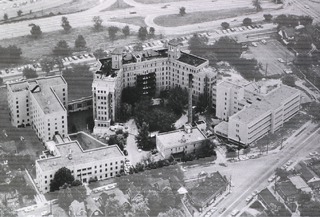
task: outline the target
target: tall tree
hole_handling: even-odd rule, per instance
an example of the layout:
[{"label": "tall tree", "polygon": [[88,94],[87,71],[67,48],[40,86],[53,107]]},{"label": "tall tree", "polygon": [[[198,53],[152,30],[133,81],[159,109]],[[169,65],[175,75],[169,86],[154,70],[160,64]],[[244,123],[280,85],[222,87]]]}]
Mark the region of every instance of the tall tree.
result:
[{"label": "tall tree", "polygon": [[36,72],[37,71],[29,67],[25,67],[23,70],[23,75],[26,79],[37,78],[38,76]]},{"label": "tall tree", "polygon": [[54,59],[49,57],[46,57],[40,60],[40,65],[43,71],[47,73],[51,73],[49,72],[52,71],[54,67],[55,63]]},{"label": "tall tree", "polygon": [[107,55],[108,55],[106,51],[100,48],[96,50],[93,52],[93,56],[94,55],[96,59],[101,59],[107,57]]},{"label": "tall tree", "polygon": [[138,43],[136,43],[133,48],[134,51],[142,51],[143,49],[142,43],[140,42]]},{"label": "tall tree", "polygon": [[53,54],[57,56],[67,56],[71,54],[71,49],[68,44],[65,40],[60,40],[53,49]]},{"label": "tall tree", "polygon": [[221,25],[223,29],[228,29],[230,26],[231,25],[227,22],[222,22]]},{"label": "tall tree", "polygon": [[78,35],[77,39],[75,41],[75,48],[82,49],[86,48],[86,42],[83,36],[82,35]]},{"label": "tall tree", "polygon": [[8,14],[6,12],[3,17],[4,21],[7,21],[8,19]]},{"label": "tall tree", "polygon": [[154,27],[150,27],[149,30],[149,37],[152,38],[155,36],[155,28]]},{"label": "tall tree", "polygon": [[0,62],[5,63],[16,63],[21,59],[21,55],[22,53],[21,48],[19,48],[15,45],[9,45],[8,47],[4,47],[0,46]]},{"label": "tall tree", "polygon": [[295,87],[295,77],[291,75],[286,75],[284,76],[283,76],[281,80],[282,80],[282,83],[292,87]]},{"label": "tall tree", "polygon": [[180,88],[182,87],[177,86],[172,89],[171,89],[169,93],[167,107],[172,110],[175,114],[179,116],[183,114],[184,109],[188,102],[188,94],[187,90]]},{"label": "tall tree", "polygon": [[147,28],[145,27],[140,27],[138,31],[138,38],[143,41],[146,40],[148,33]]},{"label": "tall tree", "polygon": [[257,12],[262,11],[261,0],[252,0],[252,4],[256,10]]},{"label": "tall tree", "polygon": [[115,26],[112,26],[108,27],[108,32],[109,36],[112,41],[115,40],[117,32],[119,31],[119,28]]},{"label": "tall tree", "polygon": [[271,21],[273,16],[270,14],[264,14],[263,16],[265,20],[265,21],[270,22]]},{"label": "tall tree", "polygon": [[70,205],[74,199],[70,188],[68,184],[63,184],[61,187],[61,189],[58,194],[58,198],[57,199],[59,206],[60,207],[66,211],[68,211]]},{"label": "tall tree", "polygon": [[148,127],[147,123],[143,122],[143,123],[140,129],[139,128],[139,132],[138,134],[135,138],[138,145],[138,147],[142,148],[143,149],[148,149],[150,144],[149,131],[149,125]]},{"label": "tall tree", "polygon": [[23,12],[22,11],[22,10],[18,10],[17,13],[17,14],[20,18]]},{"label": "tall tree", "polygon": [[157,216],[161,209],[161,199],[158,192],[154,190],[149,190],[146,197],[148,200],[150,211],[150,215],[153,216]]},{"label": "tall tree", "polygon": [[179,9],[179,13],[182,17],[183,16],[186,14],[186,8],[184,7],[180,7]]},{"label": "tall tree", "polygon": [[96,31],[100,31],[102,28],[102,24],[103,20],[99,17],[101,16],[94,16],[93,18],[94,28]]},{"label": "tall tree", "polygon": [[65,184],[70,184],[74,181],[74,177],[71,173],[71,172],[68,168],[64,167],[62,167],[56,172],[52,181],[50,184],[50,190],[51,192],[57,190],[62,186]]},{"label": "tall tree", "polygon": [[243,23],[244,26],[248,26],[252,24],[252,22],[251,18],[244,18]]},{"label": "tall tree", "polygon": [[61,19],[61,25],[65,32],[68,33],[71,29],[72,28],[69,22],[67,17],[63,16]]},{"label": "tall tree", "polygon": [[171,206],[171,208],[175,207],[175,203],[176,199],[173,193],[171,188],[170,187],[166,187],[161,193],[160,195],[161,199],[161,206],[164,210],[168,210]]},{"label": "tall tree", "polygon": [[37,39],[38,38],[42,35],[42,31],[39,25],[31,24],[28,25],[32,28],[31,29],[30,32],[32,37]]},{"label": "tall tree", "polygon": [[189,39],[188,43],[189,45],[188,47],[190,51],[196,55],[201,55],[205,52],[206,52],[208,48],[207,44],[208,42],[208,38],[206,37],[201,37],[197,34],[195,34]]},{"label": "tall tree", "polygon": [[101,196],[102,200],[102,209],[104,210],[104,214],[107,216],[111,216],[118,217],[122,216],[123,213],[121,211],[120,202],[114,197],[116,196],[114,193],[110,194],[103,193]]},{"label": "tall tree", "polygon": [[126,26],[122,28],[122,32],[124,35],[126,37],[130,35],[130,29],[128,25],[126,25]]}]

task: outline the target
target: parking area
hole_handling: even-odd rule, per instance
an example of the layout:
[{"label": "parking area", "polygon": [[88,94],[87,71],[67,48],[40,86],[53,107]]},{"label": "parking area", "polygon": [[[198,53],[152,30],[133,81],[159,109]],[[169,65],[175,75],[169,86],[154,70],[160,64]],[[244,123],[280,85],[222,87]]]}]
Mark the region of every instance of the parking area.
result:
[{"label": "parking area", "polygon": [[294,58],[294,54],[289,51],[288,49],[275,39],[264,39],[265,41],[260,40],[258,41],[249,43],[249,48],[244,54],[245,57],[250,58],[255,58],[258,62],[262,64],[263,71],[266,76],[276,75],[279,74],[279,75],[284,74],[286,70],[290,69],[290,65]]}]

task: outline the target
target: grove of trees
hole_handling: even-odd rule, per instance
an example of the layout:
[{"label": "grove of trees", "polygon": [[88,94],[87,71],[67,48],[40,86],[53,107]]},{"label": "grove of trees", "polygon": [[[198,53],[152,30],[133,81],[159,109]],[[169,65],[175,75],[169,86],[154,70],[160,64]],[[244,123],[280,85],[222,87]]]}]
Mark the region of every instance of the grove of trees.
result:
[{"label": "grove of trees", "polygon": [[65,167],[62,167],[55,173],[53,179],[50,184],[50,190],[51,192],[61,189],[59,188],[66,184],[70,185],[73,183],[74,179],[74,177],[69,169]]},{"label": "grove of trees", "polygon": [[19,48],[15,45],[9,45],[8,47],[4,47],[0,46],[0,63],[17,63],[21,58],[22,53],[21,48]]},{"label": "grove of trees", "polygon": [[36,72],[36,70],[33,70],[35,69],[29,67],[25,67],[23,70],[23,75],[26,79],[37,78],[38,76]]},{"label": "grove of trees", "polygon": [[53,54],[57,56],[68,56],[70,55],[72,51],[68,44],[65,40],[60,40],[53,49]]},{"label": "grove of trees", "polygon": [[95,31],[101,31],[102,29],[102,24],[103,20],[99,17],[101,16],[94,16],[93,19],[94,26],[93,26]]}]

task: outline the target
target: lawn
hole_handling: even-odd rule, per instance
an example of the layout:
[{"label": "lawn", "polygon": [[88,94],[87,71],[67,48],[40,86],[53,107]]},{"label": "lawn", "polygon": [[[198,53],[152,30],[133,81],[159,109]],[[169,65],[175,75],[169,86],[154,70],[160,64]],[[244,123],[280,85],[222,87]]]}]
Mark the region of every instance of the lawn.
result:
[{"label": "lawn", "polygon": [[134,25],[140,26],[142,27],[146,27],[146,25],[144,19],[146,18],[138,16],[137,17],[127,18],[115,19],[112,21],[123,23]]},{"label": "lawn", "polygon": [[100,4],[100,0],[72,0],[74,1],[67,2],[57,6],[39,11],[34,12],[30,13],[30,11],[23,11],[23,9],[22,8],[23,13],[21,17],[17,17],[10,19],[15,21],[25,19],[30,19],[37,18],[45,16],[61,14],[69,14],[87,10]]},{"label": "lawn", "polygon": [[[44,149],[42,144],[37,137],[34,131],[31,127],[21,128],[17,128],[11,125],[9,118],[9,112],[6,93],[7,89],[5,88],[0,88],[0,144],[15,144],[16,148],[12,149],[15,153],[16,150],[19,154],[25,155],[23,154],[30,154],[32,161],[38,158],[38,157]],[[25,139],[22,143],[19,136],[23,136]],[[3,130],[7,133],[8,137],[5,137]],[[17,162],[20,164],[24,165],[24,162]]]},{"label": "lawn", "polygon": [[[113,42],[109,39],[106,26],[102,31],[98,32],[94,31],[92,27],[84,27],[82,28],[75,28],[71,30],[69,34],[65,34],[63,30],[50,32],[51,33],[43,33],[41,38],[37,39],[33,39],[30,35],[0,40],[0,46],[16,45],[22,49],[22,54],[23,60],[20,62],[32,62],[33,60],[37,60],[45,56],[52,55],[52,49],[54,48],[58,41],[63,40],[67,41],[69,47],[73,48],[76,38],[81,34],[85,39],[88,50],[92,52],[99,48],[107,49],[111,49],[118,46],[123,46],[127,44],[137,42],[138,38],[134,35],[125,38],[122,34],[117,36],[117,39]],[[0,67],[4,68],[9,66],[6,64],[2,64]]]},{"label": "lawn", "polygon": [[183,16],[181,16],[178,14],[165,15],[157,17],[154,19],[154,23],[161,26],[168,27],[175,27],[180,26],[200,23],[213,21],[221,19],[229,18],[243,15],[256,13],[254,9],[248,8],[239,8],[235,9],[229,9],[209,11],[205,11],[189,13]]}]

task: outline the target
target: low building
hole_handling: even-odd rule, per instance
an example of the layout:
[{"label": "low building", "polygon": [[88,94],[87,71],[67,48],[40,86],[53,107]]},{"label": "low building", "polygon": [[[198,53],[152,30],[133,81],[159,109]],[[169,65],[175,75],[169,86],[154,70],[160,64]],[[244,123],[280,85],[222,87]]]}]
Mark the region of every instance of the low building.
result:
[{"label": "low building", "polygon": [[299,176],[292,176],[294,177],[290,177],[289,179],[296,188],[302,192],[309,193],[307,194],[312,194],[312,190],[304,180]]},{"label": "low building", "polygon": [[78,141],[73,141],[68,138],[63,139],[63,141],[57,142],[56,141],[54,146],[50,145],[51,149],[49,155],[43,156],[35,162],[36,172],[36,183],[40,192],[45,193],[50,190],[50,184],[53,179],[54,175],[60,168],[65,167],[71,170],[72,174],[76,180],[79,180],[84,183],[88,183],[90,179],[104,180],[115,176],[123,170],[125,157],[124,155],[117,145],[108,146],[106,145],[102,147],[85,150],[82,148]]},{"label": "low building", "polygon": [[39,138],[44,142],[51,140],[54,135],[58,134],[64,137],[68,135],[67,112],[68,97],[67,94],[67,84],[62,76],[52,76],[48,77],[40,78],[13,83],[7,85],[7,92],[9,108],[9,113],[12,125],[18,127],[22,126],[22,127],[31,125]]},{"label": "low building", "polygon": [[69,209],[69,216],[72,217],[87,217],[87,213],[85,207],[84,202],[80,202],[76,200],[75,200],[70,204]]},{"label": "low building", "polygon": [[172,155],[181,154],[185,154],[194,153],[200,146],[201,148],[201,144],[205,139],[206,141],[206,137],[197,127],[193,127],[193,128],[189,125],[185,125],[185,128],[181,130],[177,130],[164,133],[161,133],[156,136],[156,144],[158,152],[165,158],[169,158]]},{"label": "low building", "polygon": [[298,196],[300,192],[290,180],[282,182],[276,184],[276,190],[277,192],[282,198],[286,203],[291,203],[297,200]]},{"label": "low building", "polygon": [[187,186],[191,183],[186,183],[188,191],[187,196],[187,198],[190,204],[196,208],[200,212],[211,204],[214,203],[219,195],[223,194],[226,190],[229,183],[228,182],[219,172],[215,172],[204,178],[199,181],[199,180],[194,181],[195,186],[191,188]]},{"label": "low building", "polygon": [[271,213],[276,214],[281,209],[282,205],[269,190],[269,189],[266,188],[261,191],[260,191],[258,195],[258,199]]},{"label": "low building", "polygon": [[95,202],[91,197],[87,197],[85,201],[86,202],[87,214],[88,217],[103,217],[105,216],[101,210],[99,208]]}]

